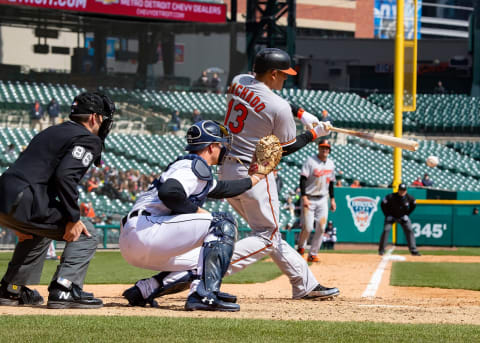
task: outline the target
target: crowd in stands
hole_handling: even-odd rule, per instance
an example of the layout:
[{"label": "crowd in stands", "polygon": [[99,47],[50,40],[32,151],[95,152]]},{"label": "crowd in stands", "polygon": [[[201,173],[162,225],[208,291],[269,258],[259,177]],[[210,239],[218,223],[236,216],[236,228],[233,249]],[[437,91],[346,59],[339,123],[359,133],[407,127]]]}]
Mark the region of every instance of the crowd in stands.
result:
[{"label": "crowd in stands", "polygon": [[100,195],[104,195],[111,199],[118,199],[125,201],[134,202],[138,193],[145,191],[157,176],[153,173],[149,175],[141,174],[139,170],[135,170],[121,171],[113,167],[106,166],[103,168],[90,168],[80,183],[86,193],[94,192]]}]

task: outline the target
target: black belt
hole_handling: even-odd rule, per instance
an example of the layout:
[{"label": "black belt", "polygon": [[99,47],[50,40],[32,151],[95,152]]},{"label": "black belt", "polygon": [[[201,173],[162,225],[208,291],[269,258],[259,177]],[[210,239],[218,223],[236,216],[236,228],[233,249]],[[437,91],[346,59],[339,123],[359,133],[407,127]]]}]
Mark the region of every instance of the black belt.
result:
[{"label": "black belt", "polygon": [[129,213],[129,214],[122,218],[122,226],[125,226],[126,223],[129,218],[138,217],[136,216],[142,215],[147,216],[151,216],[151,213],[145,210],[136,210]]},{"label": "black belt", "polygon": [[316,196],[312,195],[307,195],[307,197],[314,199],[320,199],[324,197],[326,195],[320,195]]}]

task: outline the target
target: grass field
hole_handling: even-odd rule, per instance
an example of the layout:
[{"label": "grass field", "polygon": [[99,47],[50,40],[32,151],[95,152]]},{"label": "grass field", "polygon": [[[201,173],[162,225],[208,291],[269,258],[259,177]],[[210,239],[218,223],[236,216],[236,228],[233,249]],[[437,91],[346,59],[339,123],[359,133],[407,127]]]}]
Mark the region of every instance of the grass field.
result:
[{"label": "grass field", "polygon": [[477,275],[480,275],[480,265],[477,263],[436,263],[414,262],[394,262],[392,266],[392,271],[390,283],[394,286],[423,287],[432,287],[452,289],[464,289],[480,291],[480,280]]},{"label": "grass field", "polygon": [[471,325],[452,325],[398,324],[345,322],[299,321],[278,321],[234,319],[176,318],[96,316],[64,316],[60,319],[56,316],[30,316],[12,317],[2,316],[0,322],[0,341],[5,342],[167,342],[306,342],[312,341],[319,342],[413,342],[417,343],[462,342],[480,342],[480,327]]},{"label": "grass field", "polygon": [[[128,284],[133,283],[140,279],[155,275],[154,271],[137,268],[129,265],[122,257],[119,251],[98,251],[92,260],[89,268],[85,282],[87,284]],[[281,275],[281,272],[273,262],[259,261],[259,262],[239,273],[225,278],[223,282],[239,284],[263,282],[271,280]],[[57,261],[46,260],[40,283],[41,284],[49,284],[51,278],[54,273],[58,263]],[[0,255],[0,273],[4,272],[12,255],[12,252],[2,252]]]}]

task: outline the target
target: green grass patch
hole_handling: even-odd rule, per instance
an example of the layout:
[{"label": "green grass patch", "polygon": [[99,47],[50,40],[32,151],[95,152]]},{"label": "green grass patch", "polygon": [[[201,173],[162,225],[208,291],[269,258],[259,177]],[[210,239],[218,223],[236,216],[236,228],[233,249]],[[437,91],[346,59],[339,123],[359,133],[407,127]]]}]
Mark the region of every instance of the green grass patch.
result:
[{"label": "green grass patch", "polygon": [[415,262],[393,262],[390,284],[394,286],[423,287],[431,287],[451,289],[455,289],[480,290],[480,280],[478,276],[480,273],[480,264],[476,263],[437,263]]},{"label": "green grass patch", "polygon": [[347,322],[297,321],[280,321],[233,319],[140,317],[100,316],[2,316],[0,322],[0,337],[3,342],[139,342],[286,342],[306,342],[314,340],[321,342],[414,342],[418,343],[445,342],[480,342],[480,327],[472,325],[457,325],[395,324]]},{"label": "green grass patch", "polygon": [[[156,273],[150,270],[142,269],[129,265],[123,258],[119,251],[97,251],[90,264],[85,281],[86,284],[128,284],[133,283],[140,279],[152,276]],[[266,282],[280,276],[281,272],[273,262],[268,262],[261,260],[242,271],[224,279],[224,283],[237,283],[235,284]],[[40,284],[49,284],[58,264],[57,261],[46,260],[41,279]],[[6,271],[8,263],[12,256],[12,252],[2,252],[0,255],[0,274]]]}]

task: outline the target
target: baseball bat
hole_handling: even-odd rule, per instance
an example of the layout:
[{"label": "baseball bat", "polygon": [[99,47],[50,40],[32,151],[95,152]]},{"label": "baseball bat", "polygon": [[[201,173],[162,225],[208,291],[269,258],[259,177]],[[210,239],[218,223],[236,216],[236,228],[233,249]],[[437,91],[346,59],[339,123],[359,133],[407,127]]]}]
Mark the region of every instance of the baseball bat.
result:
[{"label": "baseball bat", "polygon": [[403,138],[400,138],[382,134],[365,132],[334,127],[331,127],[330,130],[341,133],[358,137],[381,144],[399,148],[408,150],[412,151],[416,151],[419,147],[419,143],[415,141]]}]

